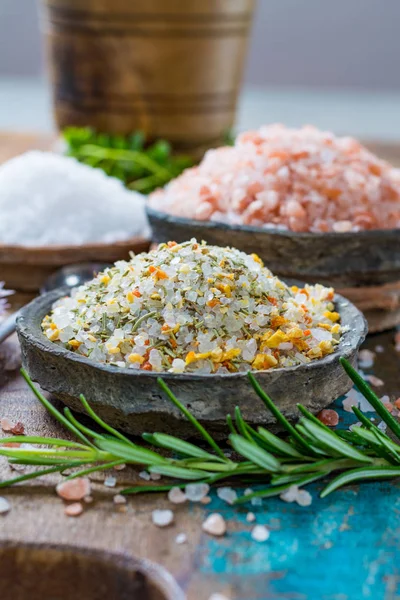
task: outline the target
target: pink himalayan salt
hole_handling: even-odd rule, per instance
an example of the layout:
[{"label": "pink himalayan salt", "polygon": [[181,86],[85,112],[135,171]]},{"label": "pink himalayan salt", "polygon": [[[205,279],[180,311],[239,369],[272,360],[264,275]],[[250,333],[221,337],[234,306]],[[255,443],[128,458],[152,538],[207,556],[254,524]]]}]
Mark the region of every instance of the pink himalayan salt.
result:
[{"label": "pink himalayan salt", "polygon": [[76,502],[74,503],[69,505],[65,507],[64,513],[68,516],[72,517],[76,517],[82,514],[83,512],[83,507],[81,503],[80,502]]},{"label": "pink himalayan salt", "polygon": [[223,517],[218,513],[211,513],[202,524],[202,530],[211,535],[219,537],[225,535],[226,531],[226,523]]},{"label": "pink himalayan salt", "polygon": [[4,433],[5,432],[11,432],[14,426],[14,424],[6,417],[5,417],[0,420],[0,425]]},{"label": "pink himalayan salt", "polygon": [[232,147],[223,147],[208,151],[198,166],[187,170],[161,190],[155,191],[148,200],[153,208],[181,217],[258,226],[278,227],[294,231],[341,232],[400,227],[400,171],[371,153],[356,140],[348,137],[336,137],[333,133],[321,131],[311,126],[306,126],[300,129],[291,129],[276,124],[240,134]]},{"label": "pink himalayan salt", "polygon": [[337,425],[339,421],[339,417],[338,413],[334,410],[330,409],[324,409],[320,411],[320,412],[317,416],[318,419],[324,424],[328,426],[335,426]]},{"label": "pink himalayan salt", "polygon": [[90,480],[87,478],[78,478],[63,482],[57,485],[56,490],[58,495],[65,500],[70,501],[78,501],[90,495],[91,487]]}]

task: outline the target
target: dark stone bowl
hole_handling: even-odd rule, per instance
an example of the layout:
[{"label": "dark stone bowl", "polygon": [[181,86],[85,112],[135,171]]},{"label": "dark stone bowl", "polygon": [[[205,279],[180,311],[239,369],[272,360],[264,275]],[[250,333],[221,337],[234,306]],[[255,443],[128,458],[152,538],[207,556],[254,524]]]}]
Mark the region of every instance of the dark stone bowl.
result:
[{"label": "dark stone bowl", "polygon": [[114,600],[185,600],[186,596],[172,577],[163,567],[146,560],[140,560],[126,554],[119,554],[88,548],[79,548],[61,545],[24,543],[9,541],[0,541],[0,576],[2,595],[2,600]]},{"label": "dark stone bowl", "polygon": [[[194,432],[192,427],[164,395],[157,383],[158,373],[140,372],[92,362],[48,340],[42,332],[41,323],[44,316],[50,312],[52,305],[57,299],[66,294],[68,290],[56,290],[31,302],[23,311],[17,322],[17,330],[21,346],[23,364],[33,380],[73,409],[79,411],[83,410],[78,396],[83,393],[101,417],[112,425],[134,435],[146,431],[163,431],[190,438]],[[346,357],[354,364],[359,346],[365,338],[367,331],[366,321],[358,309],[343,297],[335,296],[336,308],[340,313],[342,325],[349,327],[334,353],[312,363],[288,368],[279,368],[255,373],[258,380],[280,409],[290,420],[298,419],[296,403],[301,402],[314,413],[329,405],[332,401],[349,390],[352,384],[339,362],[339,357]],[[218,437],[226,431],[225,418],[228,413],[233,413],[236,405],[240,405],[244,418],[253,424],[273,425],[276,421],[260,401],[248,382],[246,374],[202,375],[164,373],[163,378],[177,396],[192,412],[197,419],[212,430]]]},{"label": "dark stone bowl", "polygon": [[179,218],[147,207],[147,214],[153,231],[153,241],[158,243],[170,241],[183,242],[194,237],[212,244],[223,246],[229,245],[248,253],[256,252],[274,274],[284,278],[294,278],[308,282],[317,282],[337,286],[355,286],[379,285],[400,279],[400,229],[388,230],[374,230],[345,233],[298,233],[289,231],[271,230],[253,226],[236,226],[220,223]]}]

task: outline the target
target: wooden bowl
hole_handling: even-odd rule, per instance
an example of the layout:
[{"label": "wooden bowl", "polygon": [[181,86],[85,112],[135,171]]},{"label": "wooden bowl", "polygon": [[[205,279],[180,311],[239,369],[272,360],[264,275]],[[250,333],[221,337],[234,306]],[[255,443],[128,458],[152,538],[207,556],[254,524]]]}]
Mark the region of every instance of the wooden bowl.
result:
[{"label": "wooden bowl", "polygon": [[[56,300],[65,294],[68,290],[57,290],[36,299],[23,309],[21,317],[17,320],[17,330],[21,346],[23,364],[33,380],[73,409],[82,412],[79,395],[84,394],[101,417],[109,423],[132,434],[139,434],[145,431],[162,431],[188,437],[193,436],[194,431],[192,427],[164,395],[157,384],[157,378],[160,374],[95,363],[48,340],[41,330],[41,322]],[[291,420],[298,418],[296,403],[300,401],[314,413],[329,405],[335,399],[349,390],[352,384],[339,362],[339,357],[344,356],[354,364],[359,346],[365,338],[367,330],[366,321],[358,309],[343,297],[335,296],[336,308],[340,313],[342,325],[348,328],[334,353],[306,365],[260,371],[255,374],[261,385],[270,395],[282,412]],[[235,406],[239,404],[245,419],[255,425],[275,424],[275,419],[267,411],[252,389],[245,374],[241,373],[217,375],[175,374],[163,373],[162,377],[181,401],[190,409],[196,418],[219,436],[226,434],[225,418],[228,413],[233,413]]]},{"label": "wooden bowl", "polygon": [[2,600],[114,600],[185,600],[185,596],[171,575],[164,568],[145,560],[141,560],[125,555],[83,548],[80,549],[68,546],[41,544],[31,544],[0,541],[0,576]]},{"label": "wooden bowl", "polygon": [[347,233],[302,233],[265,229],[253,226],[236,226],[220,223],[179,218],[147,207],[147,213],[153,232],[153,241],[158,243],[172,240],[182,242],[194,237],[212,244],[223,246],[230,245],[248,253],[256,252],[274,274],[284,278],[293,278],[312,283],[318,282],[338,287],[351,287],[386,284],[400,279],[400,230],[375,230]]},{"label": "wooden bowl", "polygon": [[117,242],[110,244],[99,243],[71,246],[60,246],[32,247],[0,245],[0,280],[5,282],[7,288],[23,292],[37,293],[44,282],[54,271],[66,265],[86,262],[111,263],[123,259],[129,259],[129,251],[136,252],[148,251],[150,243],[147,239],[133,238],[126,241]]}]

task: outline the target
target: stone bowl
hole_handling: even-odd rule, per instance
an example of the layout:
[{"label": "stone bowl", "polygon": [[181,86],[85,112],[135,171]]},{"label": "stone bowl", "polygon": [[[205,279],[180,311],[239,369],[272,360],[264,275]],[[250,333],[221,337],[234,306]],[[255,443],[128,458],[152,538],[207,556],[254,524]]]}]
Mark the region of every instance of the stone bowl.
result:
[{"label": "stone bowl", "polygon": [[[81,412],[80,394],[84,394],[98,414],[110,424],[131,434],[140,434],[144,431],[161,431],[191,438],[195,432],[190,424],[163,394],[156,380],[159,374],[95,363],[48,340],[41,330],[41,323],[45,315],[49,313],[54,302],[67,293],[67,290],[56,290],[34,300],[24,308],[17,322],[17,331],[21,347],[23,365],[33,380],[72,409]],[[335,299],[336,309],[340,313],[342,325],[348,327],[334,353],[321,359],[305,365],[256,372],[255,376],[286,417],[294,421],[299,415],[295,404],[300,401],[315,414],[353,386],[338,360],[343,356],[355,364],[357,352],[367,333],[367,324],[361,312],[346,299],[337,295]],[[266,409],[249,384],[246,374],[177,374],[163,373],[163,378],[183,404],[189,408],[197,419],[214,432],[217,437],[226,435],[226,415],[234,412],[235,406],[239,404],[245,419],[254,425],[275,425],[275,419]]]},{"label": "stone bowl", "polygon": [[185,600],[185,595],[173,578],[165,569],[147,560],[140,560],[131,556],[86,548],[77,548],[61,545],[37,544],[3,541],[0,545],[0,576],[2,595],[2,600],[75,600],[79,599],[90,600],[145,600]]},{"label": "stone bowl", "polygon": [[153,233],[153,241],[159,243],[171,240],[182,242],[194,237],[212,244],[223,246],[230,245],[247,253],[256,252],[274,274],[282,278],[295,278],[307,282],[332,285],[337,288],[345,286],[351,287],[377,285],[400,280],[400,229],[390,230],[374,230],[344,233],[300,233],[288,231],[265,229],[253,226],[242,226],[181,218],[155,210],[147,205],[147,213]]}]

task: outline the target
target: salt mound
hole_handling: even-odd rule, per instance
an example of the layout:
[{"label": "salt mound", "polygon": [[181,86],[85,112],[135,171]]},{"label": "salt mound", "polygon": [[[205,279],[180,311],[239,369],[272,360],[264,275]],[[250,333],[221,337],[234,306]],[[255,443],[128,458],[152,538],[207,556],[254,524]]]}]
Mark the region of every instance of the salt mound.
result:
[{"label": "salt mound", "polygon": [[310,126],[292,130],[281,125],[262,126],[258,131],[248,131],[238,136],[233,147],[224,147],[208,151],[199,166],[187,170],[163,189],[155,192],[149,198],[150,205],[156,209],[182,217],[297,231],[334,232],[357,231],[367,229],[387,229],[400,227],[400,171],[374,155],[353,138],[337,137],[332,132],[324,132]]},{"label": "salt mound", "polygon": [[341,337],[340,315],[333,308],[334,289],[321,286],[289,287],[265,268],[257,255],[249,255],[232,248],[221,248],[192,240],[182,244],[162,244],[154,251],[134,256],[129,262],[121,261],[55,304],[52,313],[45,318],[42,325],[47,338],[96,362],[149,371],[224,373],[253,370],[264,370],[280,366],[291,366],[309,362],[333,352]]},{"label": "salt mound", "polygon": [[76,245],[94,242],[111,242],[128,239],[135,236],[148,237],[149,231],[144,208],[144,197],[137,193],[127,190],[119,180],[108,176],[101,170],[84,165],[72,158],[46,152],[32,151],[12,159],[0,166],[0,243],[5,244],[29,246],[64,245]]}]

